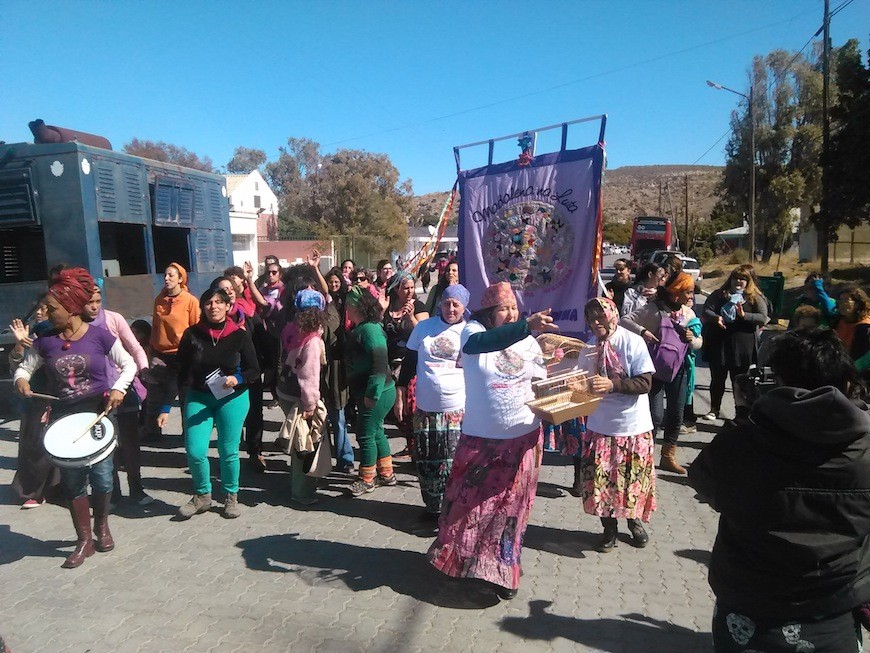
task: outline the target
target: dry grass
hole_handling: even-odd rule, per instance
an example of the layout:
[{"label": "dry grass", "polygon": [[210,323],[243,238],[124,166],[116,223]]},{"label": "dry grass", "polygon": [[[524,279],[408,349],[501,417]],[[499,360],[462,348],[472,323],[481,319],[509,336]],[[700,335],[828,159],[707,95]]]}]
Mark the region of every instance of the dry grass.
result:
[{"label": "dry grass", "polygon": [[[785,278],[785,289],[801,286],[808,275],[821,269],[820,260],[799,262],[796,253],[782,254],[781,261],[776,254],[767,262],[756,262],[754,266],[759,276],[771,276],[777,271],[781,272]],[[704,277],[704,289],[719,287],[733,268],[742,263],[748,262],[748,253],[742,250],[729,254],[715,257],[702,266]],[[855,282],[866,285],[870,283],[870,267],[865,265],[831,262],[830,284],[834,285],[846,282]]]}]

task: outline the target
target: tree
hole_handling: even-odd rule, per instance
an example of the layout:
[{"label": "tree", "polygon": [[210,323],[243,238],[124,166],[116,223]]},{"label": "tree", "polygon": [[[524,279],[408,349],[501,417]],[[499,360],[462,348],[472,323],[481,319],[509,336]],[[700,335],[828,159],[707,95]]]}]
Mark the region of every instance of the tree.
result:
[{"label": "tree", "polygon": [[626,245],[631,241],[632,225],[627,222],[615,222],[605,221],[603,228],[603,240],[613,244]]},{"label": "tree", "polygon": [[863,64],[857,40],[851,39],[836,53],[837,98],[831,110],[832,125],[828,164],[828,190],[827,205],[829,218],[826,222],[829,239],[835,239],[837,230],[843,224],[853,228],[864,222],[870,221],[870,185],[868,175],[870,168],[870,69]]},{"label": "tree", "polygon": [[266,175],[279,200],[279,233],[286,237],[291,234],[325,239],[335,235],[354,236],[356,247],[381,255],[403,248],[407,240],[407,217],[411,212],[412,187],[410,181],[399,182],[399,173],[386,155],[354,150],[340,150],[325,158],[321,153],[319,144],[309,139],[288,138],[287,146],[279,148],[279,159],[266,165]]},{"label": "tree", "polygon": [[161,141],[141,140],[134,137],[131,142],[124,144],[123,151],[132,155],[200,170],[211,173],[215,171],[212,160],[207,156],[201,157],[188,149]]},{"label": "tree", "polygon": [[750,131],[748,108],[732,113],[732,134],[726,146],[726,168],[722,187],[727,199],[738,211],[748,213],[749,175],[754,156],[756,180],[756,238],[767,259],[783,237],[790,233],[792,221],[791,210],[802,205],[814,206],[819,203],[821,192],[821,170],[819,164],[821,149],[821,73],[818,63],[782,50],[776,50],[763,57],[755,57],[750,77],[753,89],[756,142],[755,152],[750,152]]},{"label": "tree", "polygon": [[240,146],[235,149],[233,156],[226,166],[227,172],[231,174],[245,174],[261,168],[266,163],[267,155],[263,150],[249,148]]}]

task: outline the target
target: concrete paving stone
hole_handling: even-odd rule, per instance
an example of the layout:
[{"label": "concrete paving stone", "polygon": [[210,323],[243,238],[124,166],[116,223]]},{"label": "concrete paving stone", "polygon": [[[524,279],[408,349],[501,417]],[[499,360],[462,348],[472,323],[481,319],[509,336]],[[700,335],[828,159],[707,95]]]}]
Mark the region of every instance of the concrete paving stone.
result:
[{"label": "concrete paving stone", "polygon": [[[432,540],[410,533],[420,510],[420,496],[410,466],[396,465],[400,484],[354,501],[344,496],[347,478],[328,478],[322,501],[311,509],[297,510],[287,507],[288,470],[283,455],[268,452],[270,473],[254,476],[242,465],[242,518],[223,520],[217,510],[182,523],[170,520],[177,506],[187,500],[190,482],[179,437],[145,449],[143,475],[148,491],[159,500],[147,510],[122,504],[110,521],[118,546],[112,553],[96,555],[75,571],[59,568],[74,543],[67,510],[50,504],[36,511],[22,511],[7,486],[14,472],[17,422],[0,423],[0,587],[12,589],[0,604],[0,629],[16,652],[73,650],[97,652],[178,651],[360,651],[579,651],[709,651],[709,626],[713,597],[706,583],[706,565],[717,527],[717,516],[680,477],[662,473],[658,480],[659,507],[649,526],[651,546],[639,551],[623,541],[615,552],[604,556],[591,550],[601,528],[597,519],[584,514],[579,500],[558,489],[571,483],[570,461],[547,455],[523,553],[523,577],[518,597],[510,602],[456,606],[457,596],[463,597],[426,564],[424,554]],[[713,435],[699,432],[678,454],[687,463]],[[169,432],[180,431],[177,408],[172,414]],[[267,411],[266,419],[278,422],[278,411]],[[405,441],[391,437],[391,447],[401,448]],[[221,494],[215,477],[215,497]],[[87,618],[87,631],[78,624]]]}]

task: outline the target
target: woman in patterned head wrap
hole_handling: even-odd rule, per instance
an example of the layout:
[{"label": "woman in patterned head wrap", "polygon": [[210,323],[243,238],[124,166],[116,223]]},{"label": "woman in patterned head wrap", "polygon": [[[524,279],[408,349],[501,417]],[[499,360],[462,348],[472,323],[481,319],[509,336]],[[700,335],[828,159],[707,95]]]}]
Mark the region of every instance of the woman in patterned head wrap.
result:
[{"label": "woman in patterned head wrap", "polygon": [[[412,455],[416,468],[425,509],[423,516],[425,520],[434,522],[439,518],[444,490],[451,468],[465,407],[465,388],[462,368],[458,365],[461,335],[468,315],[469,292],[463,285],[455,284],[444,289],[438,314],[422,321],[416,326],[407,341],[407,351],[397,383],[396,416],[402,422],[410,411],[413,428]],[[407,405],[408,388],[415,383],[414,406]]]},{"label": "woman in patterned head wrap", "polygon": [[509,599],[516,595],[519,583],[522,540],[535,497],[542,452],[542,436],[540,422],[525,403],[533,398],[531,379],[546,377],[540,346],[531,334],[531,330],[556,330],[548,309],[525,318],[520,318],[516,297],[509,283],[501,282],[491,286],[485,291],[480,308],[463,329],[460,340],[466,399],[462,427],[442,503],[438,535],[428,554],[433,566],[446,575],[458,578],[475,578],[489,583],[500,598]]},{"label": "woman in patterned head wrap", "polygon": [[[14,374],[15,388],[25,397],[31,397],[30,379],[37,369],[45,367],[49,383],[49,393],[60,398],[52,406],[51,421],[74,413],[112,411],[121,404],[137,370],[135,361],[124,349],[119,340],[105,329],[90,325],[82,319],[96,283],[84,268],[62,269],[50,284],[47,300],[48,319],[55,331],[37,339]],[[69,503],[69,508],[77,535],[77,546],[62,566],[66,568],[76,568],[96,551],[107,552],[115,547],[108,525],[109,504],[113,487],[113,463],[111,455],[93,465],[75,468],[60,468],[61,482]],[[116,366],[120,372],[114,380],[108,374]],[[87,493],[89,480],[93,493],[90,500]],[[90,511],[92,504],[94,521],[92,529]],[[92,535],[97,537],[96,547]]]},{"label": "woman in patterned head wrap", "polygon": [[652,378],[655,368],[642,338],[619,326],[619,314],[616,305],[608,298],[594,298],[587,303],[584,310],[586,322],[593,335],[589,343],[595,350],[594,355],[580,357],[577,368],[588,372],[592,391],[603,396],[595,411],[587,418],[587,430],[582,437],[582,457],[575,460],[575,482],[581,482],[584,512],[600,517],[605,532],[596,550],[607,553],[617,545],[618,518],[627,518],[634,545],[641,548],[647,545],[648,536],[641,522],[648,522],[656,506],[653,427],[647,395],[652,385]]}]

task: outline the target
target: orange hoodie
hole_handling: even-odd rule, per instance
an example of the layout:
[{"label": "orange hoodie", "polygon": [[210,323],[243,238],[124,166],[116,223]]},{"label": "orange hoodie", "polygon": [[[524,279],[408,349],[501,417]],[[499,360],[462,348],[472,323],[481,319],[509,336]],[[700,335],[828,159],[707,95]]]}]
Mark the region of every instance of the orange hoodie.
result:
[{"label": "orange hoodie", "polygon": [[199,322],[201,312],[197,299],[187,291],[187,271],[179,264],[174,262],[170,264],[179,271],[180,280],[182,291],[174,296],[169,296],[164,288],[155,299],[152,320],[152,331],[150,345],[154,353],[172,354],[176,353],[184,331]]}]

